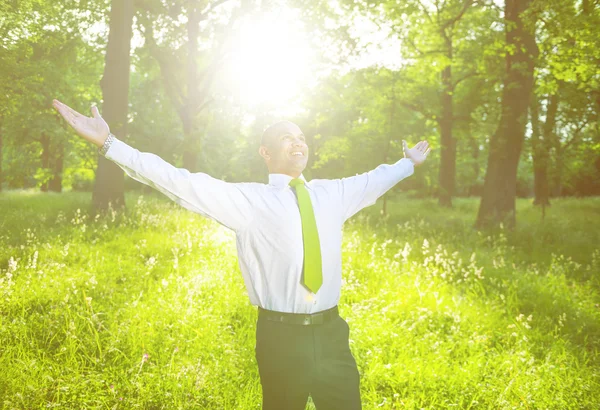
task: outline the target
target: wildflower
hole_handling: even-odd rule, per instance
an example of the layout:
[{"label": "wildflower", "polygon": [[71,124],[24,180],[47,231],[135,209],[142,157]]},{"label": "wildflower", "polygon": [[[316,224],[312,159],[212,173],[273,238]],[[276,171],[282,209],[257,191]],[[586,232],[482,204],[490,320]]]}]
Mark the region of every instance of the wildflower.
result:
[{"label": "wildflower", "polygon": [[8,270],[7,275],[11,274],[11,273],[16,271],[18,266],[18,258],[16,261],[12,256],[9,258],[8,265]]},{"label": "wildflower", "polygon": [[148,361],[150,356],[146,353],[145,352],[142,356],[142,361],[141,359],[140,365],[138,371],[138,375],[141,372],[144,364],[145,363]]}]

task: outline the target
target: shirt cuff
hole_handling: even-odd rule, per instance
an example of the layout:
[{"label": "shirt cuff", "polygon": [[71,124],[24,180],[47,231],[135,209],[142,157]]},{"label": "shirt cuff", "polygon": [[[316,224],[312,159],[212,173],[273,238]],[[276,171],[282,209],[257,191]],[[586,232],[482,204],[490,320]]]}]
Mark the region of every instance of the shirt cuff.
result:
[{"label": "shirt cuff", "polygon": [[103,156],[105,156],[108,151],[110,147],[116,139],[116,137],[111,133],[109,133],[109,134],[103,145],[103,146],[98,149],[98,153]]},{"label": "shirt cuff", "polygon": [[403,164],[404,169],[406,169],[407,175],[405,176],[411,176],[414,172],[415,165],[413,161],[409,158],[408,157],[404,157],[397,162],[397,164]]}]

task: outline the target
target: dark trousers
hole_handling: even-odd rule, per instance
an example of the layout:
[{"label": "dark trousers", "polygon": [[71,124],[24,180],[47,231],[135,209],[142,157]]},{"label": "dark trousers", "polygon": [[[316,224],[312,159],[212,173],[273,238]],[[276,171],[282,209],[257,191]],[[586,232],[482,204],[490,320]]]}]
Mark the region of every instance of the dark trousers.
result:
[{"label": "dark trousers", "polygon": [[346,321],[338,315],[328,322],[320,324],[304,325],[270,321],[259,314],[256,331],[256,346],[255,350],[263,393],[263,410],[304,410],[310,393],[317,410],[332,410],[336,409],[353,410],[362,409],[359,388],[359,374],[355,360],[349,348],[349,327]]}]

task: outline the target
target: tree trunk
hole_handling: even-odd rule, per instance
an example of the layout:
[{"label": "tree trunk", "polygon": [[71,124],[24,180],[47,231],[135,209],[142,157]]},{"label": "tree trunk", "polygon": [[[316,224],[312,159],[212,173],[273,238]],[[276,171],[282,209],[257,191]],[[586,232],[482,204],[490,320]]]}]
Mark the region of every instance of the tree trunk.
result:
[{"label": "tree trunk", "polygon": [[[180,62],[173,52],[162,50],[163,47],[157,46],[154,36],[152,23],[154,11],[148,7],[143,9],[147,12],[140,15],[140,21],[144,27],[144,36],[146,44],[153,56],[159,64],[161,73],[164,80],[165,90],[181,119],[184,136],[183,168],[193,172],[199,171],[198,162],[201,150],[201,143],[198,125],[198,116],[208,105],[212,100],[209,93],[210,86],[221,64],[221,59],[225,54],[224,50],[220,49],[213,61],[199,71],[198,66],[199,56],[198,50],[199,24],[205,16],[199,9],[198,3],[190,1],[186,3],[187,9],[187,32],[188,38],[185,82],[183,86],[172,79],[183,77],[179,70]],[[236,17],[232,16],[227,30],[231,30]]]},{"label": "tree trunk", "polygon": [[563,156],[564,148],[559,146],[556,148],[555,161],[554,177],[553,190],[553,197],[561,197],[563,193],[563,189],[562,182],[563,178],[564,162]]},{"label": "tree trunk", "polygon": [[57,147],[55,160],[53,168],[53,175],[52,179],[48,182],[48,188],[50,191],[59,193],[62,192],[62,184],[64,156],[64,144],[60,143]]},{"label": "tree trunk", "polygon": [[183,154],[183,167],[193,172],[198,171],[198,162],[200,151],[200,147],[198,131],[196,126],[195,115],[200,102],[200,97],[198,81],[198,69],[197,65],[199,26],[199,14],[195,2],[189,2],[187,29],[188,35],[187,83],[188,95],[188,102],[183,108],[184,112],[183,117],[184,142],[185,150]]},{"label": "tree trunk", "polygon": [[[109,126],[113,134],[119,138],[125,138],[127,134],[128,101],[130,58],[130,47],[134,9],[134,0],[112,0],[111,4],[109,34],[106,54],[104,74],[100,82],[103,94],[102,116]],[[98,154],[98,165],[92,199],[92,206],[94,211],[106,210],[111,203],[113,208],[121,208],[125,206],[124,191],[124,172],[114,163]]]},{"label": "tree trunk", "polygon": [[[388,136],[386,144],[386,148],[384,152],[383,164],[387,164],[388,162],[391,145],[392,134],[391,133],[387,133]],[[387,204],[388,196],[389,195],[385,194],[383,196],[383,200],[382,215],[385,216],[387,215]],[[392,108],[393,112],[394,108]]]},{"label": "tree trunk", "polygon": [[188,111],[189,105],[185,107],[186,111],[182,117],[184,137],[184,147],[185,147],[182,158],[183,163],[182,166],[191,172],[199,172],[198,162],[200,150],[199,142],[192,119]]},{"label": "tree trunk", "polygon": [[[2,167],[3,159],[3,150],[2,152],[3,144],[3,138],[2,127],[0,123],[0,192],[2,192],[3,179],[3,171]],[[1,124],[1,120],[0,122]]]},{"label": "tree trunk", "polygon": [[504,80],[500,121],[495,133],[491,136],[488,160],[482,198],[475,226],[479,228],[496,225],[503,223],[511,229],[517,224],[515,212],[517,171],[519,159],[524,139],[528,108],[532,90],[534,61],[538,53],[532,24],[524,25],[520,15],[530,6],[531,0],[506,0],[505,10],[506,30],[506,44],[515,50],[506,54],[506,76]]},{"label": "tree trunk", "polygon": [[[539,105],[536,94],[531,97],[530,118],[532,131],[531,142],[534,173],[534,197],[533,204],[545,206],[549,204],[547,192],[547,180],[546,169],[543,165],[542,155],[544,154],[541,148],[542,142],[539,117]],[[546,194],[543,193],[546,189]]]},{"label": "tree trunk", "polygon": [[546,120],[540,133],[538,103],[536,97],[532,98],[532,127],[533,131],[532,136],[532,143],[534,174],[534,205],[550,206],[549,197],[548,170],[550,143],[553,139],[553,135],[558,104],[558,93],[549,97],[548,107],[546,113]]},{"label": "tree trunk", "polygon": [[[396,130],[394,122],[396,111],[396,98],[395,89],[392,85],[391,94],[392,101],[391,102],[389,115],[388,122],[388,127],[389,131],[386,133],[387,137],[385,142],[385,146],[383,159],[383,164],[387,164],[389,159],[391,147],[392,138],[394,138]],[[383,202],[382,215],[385,217],[387,214],[387,202],[388,196],[386,193],[383,197]]]},{"label": "tree trunk", "polygon": [[479,140],[471,134],[469,126],[469,133],[468,131],[469,139],[469,144],[472,157],[473,161],[473,182],[470,186],[468,196],[479,196],[481,195],[478,182],[477,184],[478,179],[479,181],[480,169],[479,163],[480,151]]},{"label": "tree trunk", "polygon": [[[40,140],[42,146],[41,161],[41,165],[44,170],[48,170],[50,167],[50,139],[48,135],[44,133],[42,133]],[[40,188],[42,192],[48,192],[48,182],[44,181]]]},{"label": "tree trunk", "polygon": [[[441,97],[441,107],[442,111],[440,121],[439,119],[441,144],[440,163],[439,175],[440,189],[438,201],[440,206],[447,207],[452,207],[452,198],[455,193],[456,159],[456,143],[452,135],[453,117],[452,78],[452,66],[448,65],[442,72],[442,81],[443,91]],[[447,57],[452,61],[452,45],[449,44]]]}]

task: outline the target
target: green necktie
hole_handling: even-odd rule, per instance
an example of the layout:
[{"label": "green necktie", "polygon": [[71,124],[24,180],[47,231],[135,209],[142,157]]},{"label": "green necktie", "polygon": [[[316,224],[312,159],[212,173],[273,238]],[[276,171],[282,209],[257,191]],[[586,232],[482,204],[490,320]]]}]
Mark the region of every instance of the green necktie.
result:
[{"label": "green necktie", "polygon": [[302,179],[296,178],[290,181],[289,185],[295,189],[297,196],[301,218],[304,249],[304,285],[315,294],[322,285],[322,266],[320,246],[316,222],[310,197]]}]

